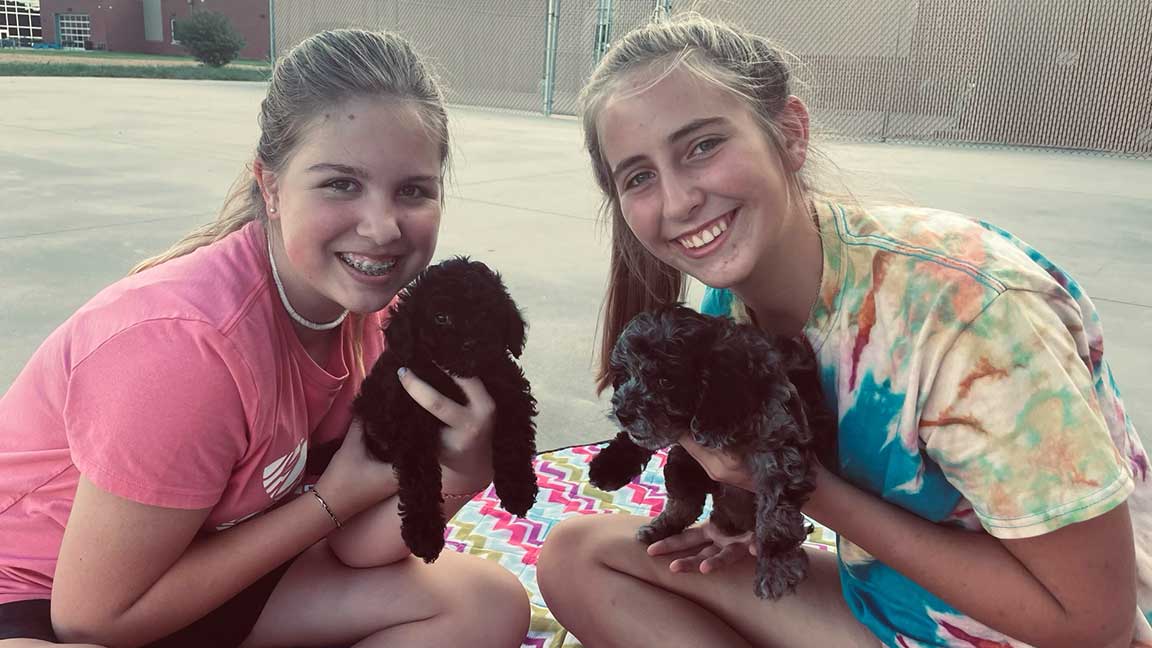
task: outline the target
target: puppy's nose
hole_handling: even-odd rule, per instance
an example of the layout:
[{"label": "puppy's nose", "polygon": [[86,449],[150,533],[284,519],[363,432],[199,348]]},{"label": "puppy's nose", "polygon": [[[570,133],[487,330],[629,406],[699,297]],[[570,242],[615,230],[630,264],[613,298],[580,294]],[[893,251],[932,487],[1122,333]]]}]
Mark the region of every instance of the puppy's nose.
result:
[{"label": "puppy's nose", "polygon": [[625,427],[636,421],[637,417],[632,413],[622,410],[617,410],[615,413],[615,417],[620,424]]}]

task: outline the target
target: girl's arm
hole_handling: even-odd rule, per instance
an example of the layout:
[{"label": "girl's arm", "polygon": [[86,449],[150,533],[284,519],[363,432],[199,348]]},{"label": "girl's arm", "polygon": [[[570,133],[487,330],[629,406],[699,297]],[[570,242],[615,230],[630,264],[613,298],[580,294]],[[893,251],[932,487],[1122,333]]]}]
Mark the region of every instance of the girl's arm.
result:
[{"label": "girl's arm", "polygon": [[[399,497],[393,496],[358,515],[339,529],[331,533],[328,538],[333,553],[346,565],[356,568],[372,567],[392,563],[412,555],[400,536],[401,521],[398,511]],[[461,485],[462,490],[457,490],[454,484],[463,482],[449,481],[445,469],[444,492],[449,494],[462,493],[470,494],[486,488],[487,482],[478,486],[475,480],[468,485]],[[446,496],[442,509],[446,519],[451,519],[471,498]]]},{"label": "girl's arm", "polygon": [[[466,395],[468,406],[462,406],[447,398],[409,371],[400,377],[400,382],[416,402],[445,423],[440,460],[442,475],[442,492],[447,495],[442,506],[445,519],[450,519],[470,498],[451,495],[469,495],[485,489],[492,482],[491,426],[495,411],[494,403],[479,379],[455,379]],[[359,515],[329,536],[330,547],[340,560],[351,567],[368,567],[391,563],[409,556],[410,552],[401,537],[397,497],[391,497]]]},{"label": "girl's arm", "polygon": [[1132,527],[1126,503],[1098,517],[1029,539],[1000,540],[990,535],[934,524],[863,491],[820,467],[817,489],[803,511],[972,618],[1013,638],[1041,647],[1129,647],[1132,636],[1136,606],[1135,564]]},{"label": "girl's arm", "polygon": [[[52,621],[60,640],[120,646],[139,646],[187,626],[324,537],[333,529],[333,522],[314,495],[308,493],[226,531],[203,537],[196,536],[210,510],[179,510],[139,504],[104,491],[82,475],[62,543],[52,591]],[[340,519],[347,519],[398,490],[393,475],[386,466],[368,458],[358,431],[350,431],[346,445],[335,455],[316,487]]]},{"label": "girl's arm", "polygon": [[[400,534],[401,521],[398,510],[399,497],[392,496],[358,515],[328,536],[329,545],[336,556],[349,567],[364,568],[393,563],[411,555]],[[471,453],[482,459],[488,457],[486,463],[478,462],[470,469],[466,466],[441,466],[444,498],[442,509],[445,519],[451,519],[471,498],[456,495],[470,495],[484,489],[491,483],[492,477],[490,454],[481,446]]]},{"label": "girl's arm", "polygon": [[[859,489],[817,464],[817,485],[803,512],[844,537],[970,617],[1013,638],[1046,648],[1129,648],[1136,612],[1135,552],[1128,508],[1125,503],[1098,517],[1029,539],[1001,540],[987,534],[935,524]],[[687,436],[679,440],[713,479],[751,491],[756,488],[740,459],[702,447]],[[686,549],[694,538],[687,536],[650,547],[650,554]],[[684,561],[686,568],[701,566],[703,555]],[[712,569],[727,561],[717,560]]]}]

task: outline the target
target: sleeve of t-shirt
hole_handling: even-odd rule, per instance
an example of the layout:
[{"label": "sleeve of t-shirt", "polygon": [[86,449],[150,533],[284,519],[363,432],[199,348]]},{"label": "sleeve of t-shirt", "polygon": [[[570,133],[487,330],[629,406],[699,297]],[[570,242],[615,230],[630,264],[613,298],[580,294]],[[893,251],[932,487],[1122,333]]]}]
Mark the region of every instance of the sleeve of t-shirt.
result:
[{"label": "sleeve of t-shirt", "polygon": [[964,330],[940,360],[922,410],[920,433],[928,455],[940,466],[947,479],[969,500],[986,531],[1004,539],[1034,537],[1102,514],[1124,502],[1134,485],[1129,469],[1112,440],[1094,391],[1094,380],[1077,344],[1075,321],[1077,313],[1058,314],[1058,309],[1074,309],[1073,305],[1036,292],[1009,291],[1000,295]]},{"label": "sleeve of t-shirt", "polygon": [[76,468],[97,486],[116,495],[144,504],[183,509],[209,508],[219,500],[246,445],[247,425],[237,380],[243,377],[242,366],[228,340],[207,324],[182,320],[157,320],[138,324],[113,336],[72,368],[64,414],[70,448]]}]

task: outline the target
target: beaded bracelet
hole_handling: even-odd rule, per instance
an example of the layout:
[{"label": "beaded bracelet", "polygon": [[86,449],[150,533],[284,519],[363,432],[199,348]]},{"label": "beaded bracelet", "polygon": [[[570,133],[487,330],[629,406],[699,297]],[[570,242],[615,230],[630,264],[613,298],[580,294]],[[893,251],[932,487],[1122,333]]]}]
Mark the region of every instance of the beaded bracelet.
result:
[{"label": "beaded bracelet", "polygon": [[319,502],[335,524],[336,528],[342,528],[342,523],[333,512],[327,503],[318,492],[318,491],[312,488],[311,492]]},{"label": "beaded bracelet", "polygon": [[463,500],[466,502],[471,500],[482,492],[482,490],[467,493],[451,494],[453,493],[442,493],[442,499],[446,502],[456,500]]}]

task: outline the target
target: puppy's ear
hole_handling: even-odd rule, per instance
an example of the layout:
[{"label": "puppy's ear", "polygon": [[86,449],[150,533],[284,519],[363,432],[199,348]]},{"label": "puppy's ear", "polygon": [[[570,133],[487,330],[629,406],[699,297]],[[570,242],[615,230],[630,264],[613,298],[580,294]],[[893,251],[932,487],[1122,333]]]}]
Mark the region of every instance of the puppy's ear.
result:
[{"label": "puppy's ear", "polygon": [[692,423],[693,432],[703,432],[706,438],[720,434],[729,439],[741,424],[747,423],[758,410],[764,400],[773,397],[768,391],[760,360],[768,345],[758,337],[759,333],[740,330],[727,330],[720,334],[709,348],[702,348],[697,351],[703,359],[700,371],[701,394]]},{"label": "puppy's ear", "polygon": [[749,379],[749,372],[741,370],[745,360],[729,352],[713,350],[701,369],[700,374],[701,394],[692,423],[692,431],[703,433],[709,436],[726,432],[748,414],[753,396]]},{"label": "puppy's ear", "polygon": [[391,307],[389,319],[384,329],[386,341],[386,348],[398,357],[401,362],[406,362],[413,357],[416,344],[416,332],[413,320],[412,312],[414,304],[406,304],[402,301]]},{"label": "puppy's ear", "polygon": [[515,358],[519,358],[523,352],[526,341],[527,324],[518,308],[511,298],[505,291],[506,297],[503,316],[506,329],[505,333],[509,351]]},{"label": "puppy's ear", "polygon": [[789,383],[787,386],[789,392],[789,396],[785,404],[785,408],[788,414],[796,421],[798,440],[804,443],[811,443],[814,439],[814,434],[807,417],[803,401],[796,387]]}]

